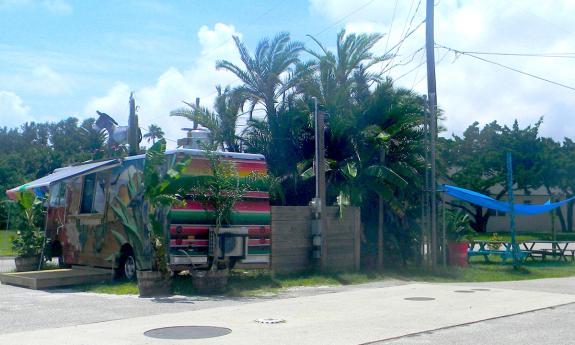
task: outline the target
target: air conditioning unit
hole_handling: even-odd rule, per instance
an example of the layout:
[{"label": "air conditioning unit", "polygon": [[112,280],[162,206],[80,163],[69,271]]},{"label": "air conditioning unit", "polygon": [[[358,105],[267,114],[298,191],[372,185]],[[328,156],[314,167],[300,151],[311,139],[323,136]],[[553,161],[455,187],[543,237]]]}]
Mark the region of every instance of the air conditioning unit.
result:
[{"label": "air conditioning unit", "polygon": [[215,251],[215,241],[219,241],[219,250],[217,254],[220,258],[229,257],[235,257],[246,258],[248,251],[248,229],[244,227],[236,228],[221,228],[219,236],[216,236],[214,229],[210,229],[210,233],[209,240],[210,238],[209,254],[212,255]]}]

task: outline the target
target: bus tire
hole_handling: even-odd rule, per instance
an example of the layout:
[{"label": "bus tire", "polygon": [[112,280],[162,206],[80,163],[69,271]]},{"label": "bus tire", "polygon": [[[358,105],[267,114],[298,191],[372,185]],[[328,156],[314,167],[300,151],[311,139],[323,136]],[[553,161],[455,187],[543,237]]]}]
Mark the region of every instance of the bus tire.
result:
[{"label": "bus tire", "polygon": [[131,247],[127,247],[121,251],[121,255],[119,260],[119,264],[117,269],[116,276],[123,280],[132,281],[136,279],[136,264],[135,257],[133,251]]}]

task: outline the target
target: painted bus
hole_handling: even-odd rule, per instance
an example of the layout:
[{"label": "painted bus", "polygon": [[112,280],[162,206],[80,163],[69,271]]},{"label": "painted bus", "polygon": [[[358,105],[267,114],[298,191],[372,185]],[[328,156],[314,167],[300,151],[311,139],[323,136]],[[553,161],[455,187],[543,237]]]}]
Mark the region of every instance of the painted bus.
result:
[{"label": "painted bus", "polygon": [[[135,274],[136,268],[135,251],[130,243],[119,243],[118,237],[113,235],[113,231],[124,233],[123,225],[113,211],[112,204],[117,197],[129,204],[129,181],[136,174],[144,170],[145,154],[123,158],[87,162],[54,170],[52,174],[7,191],[7,196],[14,200],[17,194],[28,191],[47,198],[46,202],[47,214],[45,230],[49,245],[48,255],[58,258],[62,265],[80,265],[115,269],[117,273],[131,279]],[[229,232],[226,244],[236,263],[246,268],[270,268],[270,212],[269,195],[267,191],[250,190],[235,204],[230,226],[235,230]],[[184,204],[170,209],[169,238],[169,255],[171,269],[175,272],[205,267],[209,263],[210,248],[214,248],[209,232],[216,225],[210,209],[196,201],[188,200]],[[168,165],[187,161],[187,165],[182,172],[181,179],[192,179],[210,174],[209,161],[205,151],[196,149],[166,150]],[[215,152],[225,161],[232,162],[240,177],[247,177],[250,173],[267,174],[267,167],[264,155],[226,152]]]}]

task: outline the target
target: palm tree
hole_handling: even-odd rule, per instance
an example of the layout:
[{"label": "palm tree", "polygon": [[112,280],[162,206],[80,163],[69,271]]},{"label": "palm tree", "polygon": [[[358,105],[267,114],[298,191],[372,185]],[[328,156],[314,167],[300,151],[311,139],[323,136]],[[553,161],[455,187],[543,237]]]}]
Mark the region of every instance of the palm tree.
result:
[{"label": "palm tree", "polygon": [[263,104],[268,120],[273,121],[277,114],[277,104],[280,97],[285,98],[287,92],[293,88],[309,70],[305,65],[300,65],[299,54],[304,48],[303,42],[291,41],[288,33],[283,32],[276,35],[273,39],[265,38],[259,41],[253,58],[246,46],[240,41],[239,37],[233,36],[244,68],[236,65],[226,60],[216,62],[216,68],[231,71],[245,84],[235,89],[241,95],[244,102],[250,103],[250,120],[254,109],[257,104]]},{"label": "palm tree", "polygon": [[342,107],[349,108],[353,99],[352,95],[360,90],[365,90],[365,85],[380,81],[380,74],[368,71],[375,65],[389,58],[388,56],[375,56],[371,51],[374,46],[383,36],[382,34],[346,34],[346,30],[342,30],[337,34],[336,47],[336,54],[327,49],[313,36],[308,36],[319,46],[321,53],[306,48],[306,51],[316,58],[315,67],[317,73],[308,80],[306,91],[317,98],[319,102],[325,106],[327,111],[333,115],[341,111]]},{"label": "palm tree", "polygon": [[[293,118],[293,97],[296,87],[311,71],[311,63],[300,63],[299,55],[304,49],[303,42],[291,41],[289,33],[278,33],[273,39],[265,38],[260,40],[253,55],[248,50],[238,37],[234,38],[243,66],[239,66],[227,61],[218,61],[215,67],[234,73],[244,84],[234,89],[238,94],[242,104],[248,104],[250,116],[248,127],[244,133],[248,138],[246,142],[247,149],[251,151],[254,147],[263,148],[263,152],[267,157],[270,170],[275,176],[284,177],[297,172],[296,166],[297,160],[293,156],[293,143],[290,136],[289,124]],[[253,119],[252,115],[253,111],[258,104],[262,106],[266,115],[263,121]],[[250,138],[255,138],[264,134],[266,138],[258,143]]]},{"label": "palm tree", "polygon": [[164,138],[165,133],[163,131],[159,126],[152,124],[147,128],[147,133],[143,135],[143,138],[146,138],[148,143],[152,140],[152,144],[156,144],[156,140]]},{"label": "palm tree", "polygon": [[191,103],[183,102],[190,107],[186,108],[177,109],[171,112],[169,116],[179,116],[187,118],[195,123],[207,128],[211,131],[214,144],[232,152],[239,152],[239,139],[236,133],[237,122],[239,115],[239,110],[241,107],[241,101],[238,93],[233,90],[228,86],[223,89],[219,84],[216,88],[218,94],[215,100],[214,105],[215,111],[211,111],[207,108],[201,107]]}]

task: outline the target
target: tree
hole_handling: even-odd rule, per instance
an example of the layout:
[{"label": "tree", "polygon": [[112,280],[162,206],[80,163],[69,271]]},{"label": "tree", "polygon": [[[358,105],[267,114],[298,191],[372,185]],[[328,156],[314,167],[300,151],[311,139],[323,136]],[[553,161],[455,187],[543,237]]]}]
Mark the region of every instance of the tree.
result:
[{"label": "tree", "polygon": [[153,145],[154,143],[155,145],[156,141],[156,140],[161,139],[163,138],[165,134],[162,129],[159,126],[152,124],[148,127],[147,133],[143,135],[143,138],[147,139],[148,144],[151,140]]},{"label": "tree", "polygon": [[234,91],[227,85],[223,90],[219,84],[216,88],[218,94],[215,100],[214,105],[215,111],[211,111],[207,108],[196,106],[195,104],[183,102],[190,107],[177,109],[171,112],[169,116],[177,116],[184,117],[210,130],[215,146],[220,146],[224,149],[233,152],[240,152],[240,143],[236,131],[237,122],[239,117],[239,110],[241,106],[241,101],[238,93]]},{"label": "tree", "polygon": [[319,47],[321,52],[306,49],[306,51],[316,58],[314,66],[317,73],[311,76],[304,85],[305,91],[318,98],[318,102],[324,105],[328,113],[334,115],[344,110],[350,111],[353,101],[359,101],[366,96],[369,90],[368,85],[374,82],[380,81],[380,74],[369,71],[371,67],[387,59],[387,56],[375,56],[371,51],[372,47],[384,36],[380,34],[346,34],[346,30],[342,30],[337,34],[336,45],[336,54],[328,50],[315,38],[310,36]]},{"label": "tree", "polygon": [[[447,179],[457,186],[472,190],[482,194],[491,195],[498,200],[507,194],[506,178],[507,174],[505,154],[511,151],[513,159],[513,168],[514,188],[524,190],[527,194],[531,190],[543,185],[542,174],[546,166],[545,158],[538,154],[541,148],[541,140],[537,137],[542,118],[534,124],[521,129],[516,120],[511,128],[499,125],[496,121],[485,125],[481,130],[477,121],[464,131],[463,136],[440,141],[442,146],[441,151],[447,170]],[[470,225],[475,231],[485,232],[491,213],[482,206],[453,203],[454,206],[464,209],[471,215]]]},{"label": "tree", "polygon": [[239,94],[244,102],[250,102],[250,118],[255,107],[258,103],[263,105],[269,122],[274,121],[277,114],[277,105],[279,97],[285,97],[286,93],[296,85],[307,71],[307,68],[296,68],[300,61],[299,54],[304,48],[303,42],[291,41],[289,33],[283,32],[276,35],[273,39],[265,38],[260,40],[252,57],[247,48],[236,35],[234,40],[244,67],[244,69],[226,60],[216,62],[216,68],[230,71],[240,79],[244,84],[235,89]]},{"label": "tree", "polygon": [[[297,176],[297,164],[299,157],[296,148],[300,140],[292,134],[299,132],[301,126],[296,128],[290,127],[294,121],[309,126],[309,111],[298,104],[294,96],[296,86],[303,80],[305,75],[311,73],[311,63],[301,63],[299,57],[304,48],[302,42],[292,41],[288,33],[280,33],[272,39],[265,38],[260,40],[252,56],[244,44],[236,36],[234,38],[243,66],[238,66],[228,61],[218,61],[215,67],[233,72],[244,84],[234,89],[238,96],[242,105],[249,104],[250,120],[243,136],[244,142],[244,149],[249,152],[256,152],[264,154],[268,160],[268,166],[272,174],[282,179],[286,185]],[[262,105],[266,116],[262,119],[256,119],[252,117],[253,111],[258,104]],[[262,142],[255,142],[257,137],[262,138]]]}]

